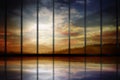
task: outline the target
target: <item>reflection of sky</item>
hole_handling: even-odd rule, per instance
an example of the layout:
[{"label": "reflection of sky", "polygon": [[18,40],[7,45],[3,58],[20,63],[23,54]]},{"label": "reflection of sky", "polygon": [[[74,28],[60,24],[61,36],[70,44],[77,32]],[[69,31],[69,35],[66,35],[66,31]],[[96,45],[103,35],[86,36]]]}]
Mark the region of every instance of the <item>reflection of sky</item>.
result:
[{"label": "reflection of sky", "polygon": [[[88,75],[84,76],[84,72],[79,72],[81,71],[77,72],[76,74],[71,74],[73,75],[71,79],[72,80],[100,80],[100,71],[92,71],[86,72],[87,74]],[[114,71],[103,71],[102,74],[103,74],[102,79],[103,80],[116,80],[116,76]],[[20,80],[20,72],[14,71],[8,71],[8,78],[7,76],[8,79],[6,80]],[[37,80],[36,75],[36,73],[30,72],[24,72],[23,76],[23,80]],[[46,72],[42,72],[40,73],[39,74],[39,80],[53,80],[52,75],[50,73]],[[65,78],[68,76],[66,75],[62,76],[55,76],[55,80],[68,80],[68,78]],[[3,75],[1,73],[0,75],[0,79],[3,79]]]},{"label": "reflection of sky", "polygon": [[[82,62],[71,62],[70,73],[71,80],[100,80],[100,64],[96,63],[87,63],[86,68],[87,66],[86,71],[86,76],[85,73],[85,66],[84,68],[85,64]],[[38,74],[39,80],[53,80],[53,66],[52,61],[49,61],[43,60],[39,62],[42,62],[40,63],[39,64],[39,70],[38,68],[39,76]],[[69,69],[68,62],[64,61],[58,62],[60,61],[55,61],[54,71],[55,75],[54,73],[55,80],[68,80],[69,73]],[[24,61],[23,64],[23,80],[36,80],[37,78],[37,72],[36,63],[35,59],[34,61],[28,60],[30,61]],[[9,61],[7,68],[7,77],[8,79],[6,80],[20,80],[20,73],[21,75],[20,71],[20,67],[19,60],[16,64],[16,61]],[[116,80],[116,70],[114,69],[115,64],[103,64],[104,66],[103,65],[102,76],[103,74],[102,79],[103,80]],[[4,78],[4,71],[3,73],[4,69],[2,68],[3,66],[2,64],[0,67],[0,79]]]}]

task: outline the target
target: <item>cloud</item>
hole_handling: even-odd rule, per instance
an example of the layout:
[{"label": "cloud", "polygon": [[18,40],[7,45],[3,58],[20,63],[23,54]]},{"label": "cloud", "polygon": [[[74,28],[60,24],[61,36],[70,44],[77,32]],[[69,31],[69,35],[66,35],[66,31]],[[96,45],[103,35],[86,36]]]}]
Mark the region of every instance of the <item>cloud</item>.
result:
[{"label": "cloud", "polygon": [[[47,52],[52,50],[53,38],[53,13],[52,8],[53,10],[52,0],[41,0],[39,6],[39,45],[41,45],[41,47],[43,53],[46,47],[48,50]],[[55,21],[54,23],[55,25],[55,42],[56,50],[67,49],[68,49],[68,45],[69,41],[68,39],[69,33],[69,27],[68,23],[69,19],[68,12],[68,0],[62,0],[64,1],[59,0],[55,0],[55,13],[54,17]],[[36,33],[37,27],[36,23],[37,24],[36,20],[37,16],[36,9],[36,1],[32,0],[26,0],[24,1],[23,16],[23,40],[26,51],[29,51],[29,49],[33,48],[34,51],[36,47],[35,47],[37,39],[36,40],[37,34]],[[71,0],[72,4],[71,8],[71,12],[70,35],[72,48],[84,47],[84,41],[85,36],[84,27],[84,22],[83,11],[77,7],[79,6],[75,3],[78,3],[81,8],[81,4],[84,4],[84,0]],[[8,16],[8,24],[7,28],[8,34],[8,43],[11,48],[13,47],[11,46],[15,47],[20,45],[20,38],[21,34],[20,33],[21,29],[20,18],[21,13],[20,10],[20,5],[13,5],[11,11],[9,11],[10,16]],[[99,10],[98,12],[87,16],[87,38],[87,45],[93,45],[100,44],[100,30],[99,19],[100,21],[99,14]],[[108,19],[111,18],[112,13],[110,13],[111,15],[105,17],[103,25],[104,25],[103,36],[103,42],[107,43],[111,43],[115,42],[115,26],[113,26],[113,24],[114,20]],[[2,43],[4,42],[3,37],[4,32],[2,32],[1,34],[0,32],[1,43],[2,41],[1,46],[5,44]],[[106,9],[104,10],[108,10],[104,12],[107,14],[108,14],[110,8]],[[87,3],[91,3],[91,0],[87,0]],[[31,45],[34,47],[27,48],[27,46],[29,46]],[[0,30],[4,28],[3,25],[2,26]],[[14,0],[12,0],[13,3]],[[17,6],[16,7],[16,8],[13,7]],[[73,5],[75,4],[76,6]],[[94,19],[93,17],[94,15]]]},{"label": "cloud", "polygon": [[[85,2],[85,0],[76,0],[76,3],[80,4],[84,4]],[[88,5],[91,1],[92,0],[86,0],[87,2]]]},{"label": "cloud", "polygon": [[[102,34],[102,40],[103,44],[116,44],[116,30],[105,30],[107,31],[103,31]],[[100,39],[101,35],[99,34],[97,34],[93,36],[92,39],[96,41],[100,41]],[[119,42],[120,40],[118,35],[118,37]],[[119,29],[119,31],[120,31],[120,30]]]}]

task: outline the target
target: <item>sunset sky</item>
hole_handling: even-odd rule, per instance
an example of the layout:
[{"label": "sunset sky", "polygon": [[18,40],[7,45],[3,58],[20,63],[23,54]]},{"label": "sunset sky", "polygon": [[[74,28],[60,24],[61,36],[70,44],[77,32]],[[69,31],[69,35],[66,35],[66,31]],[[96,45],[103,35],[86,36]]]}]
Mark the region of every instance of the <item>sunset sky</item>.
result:
[{"label": "sunset sky", "polygon": [[[117,15],[116,10],[116,0],[102,0],[102,49],[101,46],[100,39],[101,35],[101,31],[100,20],[101,20],[100,13],[100,0],[86,0],[86,27],[85,24],[85,0],[39,0],[38,29],[39,27],[38,33],[39,33],[38,37],[39,45],[38,43],[39,49],[39,55],[35,55],[37,52],[37,0],[23,0],[23,9],[22,21],[23,25],[21,23],[21,0],[4,0],[0,0],[0,79],[5,80],[54,80],[66,80],[70,79],[71,80],[114,80],[120,80],[120,60],[119,56],[113,55],[102,55],[99,53],[106,54],[114,54],[119,53],[120,49],[117,45],[117,39],[118,39],[118,45],[120,45],[120,7],[118,10],[118,38],[117,38],[116,25],[116,19]],[[7,32],[5,36],[5,18],[7,19],[6,30]],[[5,16],[5,1],[6,1],[7,11],[6,17]],[[71,1],[70,10],[70,21],[69,18],[69,1]],[[99,54],[101,55],[78,55],[76,54],[85,54]],[[22,26],[23,30],[23,37],[21,38],[21,31],[21,26]],[[54,8],[54,17],[53,14],[53,1],[55,1]],[[86,29],[86,46],[85,43],[85,27]],[[5,37],[7,45],[5,50]],[[63,55],[71,53],[76,55]],[[53,24],[54,26],[54,36],[53,33]],[[21,45],[22,38],[23,42],[22,46]],[[23,51],[21,53],[21,47],[22,47]],[[52,54],[59,54],[57,55],[50,55]],[[12,53],[14,55],[8,55]],[[69,38],[69,33],[70,35],[70,41]],[[70,44],[70,50],[69,47],[69,42]],[[53,44],[54,46],[55,49],[53,49]],[[52,22],[54,18],[54,23]],[[47,55],[40,55],[45,54]],[[69,32],[70,29],[70,34]]]},{"label": "sunset sky", "polygon": [[[48,53],[52,52],[53,44],[53,4],[52,0],[40,0],[39,5],[39,53]],[[26,53],[36,53],[36,45],[37,37],[36,39],[37,34],[36,33],[37,27],[36,14],[37,16],[36,7],[36,1],[38,0],[24,0],[23,5],[23,52]],[[21,21],[21,9],[20,0],[8,0],[7,19],[7,53],[12,52],[19,53],[20,51],[20,45],[21,33],[20,35],[21,24],[20,19]],[[55,0],[55,13],[54,17],[55,23],[55,38],[54,36],[55,42],[55,51],[68,50],[69,36],[68,28],[69,29],[68,23],[69,25],[68,10],[68,0]],[[70,26],[71,33],[70,31],[71,39],[71,49],[84,47],[84,33],[85,35],[84,28],[85,28],[84,21],[85,16],[84,13],[84,0],[71,0],[71,7],[70,16],[71,14],[70,23],[71,21]],[[90,45],[99,45],[100,43],[100,5],[99,0],[87,0],[87,8],[86,15],[87,13],[86,23],[86,27],[87,33],[86,31],[87,46]],[[116,44],[116,10],[115,1],[111,0],[103,0],[102,6],[103,10],[102,23],[103,21],[103,37],[102,35],[103,40],[103,44]],[[0,3],[0,51],[3,52],[4,50],[4,18],[5,20],[4,13],[4,9],[1,1]],[[119,30],[120,32],[120,28],[119,26]],[[119,40],[120,42],[120,37]]]}]

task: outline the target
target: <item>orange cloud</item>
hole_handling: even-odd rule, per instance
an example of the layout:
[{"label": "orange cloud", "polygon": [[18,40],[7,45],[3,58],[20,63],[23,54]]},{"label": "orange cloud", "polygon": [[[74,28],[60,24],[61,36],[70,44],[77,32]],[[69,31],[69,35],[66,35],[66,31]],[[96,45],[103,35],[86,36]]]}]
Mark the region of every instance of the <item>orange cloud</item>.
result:
[{"label": "orange cloud", "polygon": [[[108,43],[111,44],[109,43],[113,44],[116,44],[116,30],[111,30],[113,31],[104,31],[102,34],[102,40],[104,44]],[[93,36],[92,39],[92,40],[99,41],[100,41],[100,36],[101,38],[100,34],[97,34]],[[119,39],[120,42],[120,37]],[[120,34],[118,35],[120,36]],[[119,29],[119,31],[120,31],[120,30]]]}]

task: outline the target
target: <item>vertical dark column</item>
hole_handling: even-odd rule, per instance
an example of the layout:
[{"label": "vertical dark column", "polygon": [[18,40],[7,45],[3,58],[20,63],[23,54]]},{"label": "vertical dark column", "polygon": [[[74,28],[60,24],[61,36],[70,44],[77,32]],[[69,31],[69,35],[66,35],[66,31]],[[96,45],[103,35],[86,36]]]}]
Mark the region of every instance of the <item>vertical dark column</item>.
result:
[{"label": "vertical dark column", "polygon": [[117,47],[118,51],[117,62],[117,71],[118,69],[117,73],[118,72],[117,76],[117,80],[120,80],[120,53],[119,55],[120,49],[120,23],[119,25],[120,21],[119,23],[120,19],[120,0],[117,0],[117,10],[118,8],[117,12],[118,11],[117,13],[118,17],[117,15],[118,19],[118,22],[117,20],[118,24],[118,30],[119,28],[118,33],[118,39],[117,37],[118,41],[118,45]]},{"label": "vertical dark column", "polygon": [[71,51],[71,46],[70,41],[71,43],[70,38],[70,25],[71,21],[70,23],[71,15],[70,16],[71,9],[70,11],[71,5],[71,0],[69,0],[68,4],[69,2],[68,7],[68,27],[69,39],[69,45],[68,43],[69,47],[69,51],[68,49],[69,57],[69,77],[68,75],[69,80],[71,80],[70,75],[71,72],[70,67],[70,61],[71,55],[70,57]]},{"label": "vertical dark column", "polygon": [[[116,50],[117,53],[115,54],[118,55],[119,51],[119,31],[118,18],[119,20],[118,16],[119,8],[118,10],[119,6],[119,2],[120,1],[116,0],[116,46],[117,50],[116,48],[117,52]],[[116,80],[119,80],[119,74],[118,69],[119,71],[118,66],[119,68],[118,58],[119,60],[118,56],[116,56]]]},{"label": "vertical dark column", "polygon": [[37,80],[39,80],[39,55],[38,57],[39,51],[39,0],[37,0],[36,3],[36,7],[37,17],[36,15],[37,23],[37,29],[36,27],[37,31],[36,29],[37,34],[37,38],[36,36],[37,39],[36,44],[37,51],[36,49],[37,59],[37,70],[36,68],[37,72]]},{"label": "vertical dark column", "polygon": [[5,59],[4,57],[5,63],[5,70],[4,68],[5,72],[5,80],[7,80],[7,0],[5,0],[5,30],[4,28],[5,32],[4,30],[5,35],[4,33],[4,38],[5,42],[4,40],[5,44],[4,42],[5,45],[4,48],[5,46],[4,51]]},{"label": "vertical dark column", "polygon": [[54,72],[55,74],[54,67],[54,59],[55,47],[54,48],[55,41],[55,37],[54,39],[55,35],[55,29],[54,31],[55,27],[55,24],[54,26],[55,22],[54,18],[55,14],[54,15],[55,11],[55,8],[54,10],[55,5],[55,1],[53,0],[53,80],[54,80]]},{"label": "vertical dark column", "polygon": [[102,0],[100,0],[100,80],[102,80]]},{"label": "vertical dark column", "polygon": [[119,8],[118,10],[119,6],[119,2],[120,1],[116,0],[116,45],[118,49],[119,47],[119,29],[118,20],[118,16]]},{"label": "vertical dark column", "polygon": [[23,50],[23,0],[21,0],[21,80],[23,79],[23,56],[22,58]]},{"label": "vertical dark column", "polygon": [[86,16],[87,12],[87,6],[86,8],[87,4],[86,5],[87,1],[88,0],[84,0],[84,52],[85,56],[84,60],[85,68],[85,74],[84,75],[86,80],[86,18],[87,14]]}]

